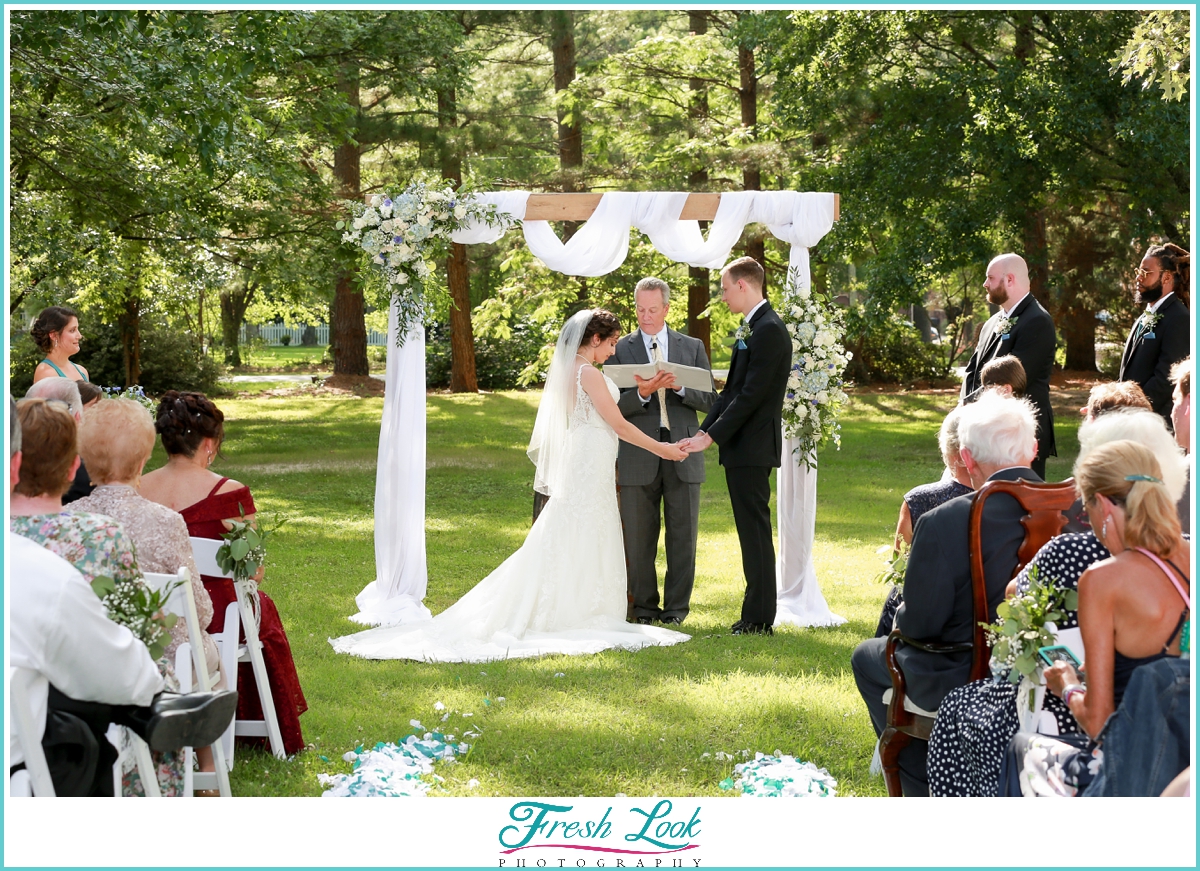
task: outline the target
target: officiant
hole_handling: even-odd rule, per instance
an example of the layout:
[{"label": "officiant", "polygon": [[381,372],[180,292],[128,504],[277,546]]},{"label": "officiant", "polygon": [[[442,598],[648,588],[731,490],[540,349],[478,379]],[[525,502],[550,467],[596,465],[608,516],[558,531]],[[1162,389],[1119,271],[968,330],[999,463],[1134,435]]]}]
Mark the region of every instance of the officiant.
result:
[{"label": "officiant", "polygon": [[[703,453],[693,453],[681,462],[667,461],[622,441],[618,452],[618,482],[632,616],[638,623],[681,624],[688,614],[694,579],[701,483],[705,480]],[[710,366],[703,342],[666,327],[670,296],[669,286],[659,278],[647,277],[637,283],[634,294],[639,329],[619,341],[609,364],[646,364],[660,360],[708,370]],[[671,373],[661,372],[649,380],[635,376],[637,386],[622,390],[618,405],[625,418],[651,437],[668,443],[695,435],[699,427],[697,412],[707,412],[715,400],[715,392],[680,387]],[[660,607],[656,561],[660,529],[665,521],[666,571]]]}]

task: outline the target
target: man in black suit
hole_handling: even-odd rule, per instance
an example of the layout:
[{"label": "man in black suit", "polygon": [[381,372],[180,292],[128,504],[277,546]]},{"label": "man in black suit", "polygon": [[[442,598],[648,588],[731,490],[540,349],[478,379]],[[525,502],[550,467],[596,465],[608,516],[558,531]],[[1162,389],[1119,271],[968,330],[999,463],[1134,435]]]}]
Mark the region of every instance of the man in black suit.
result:
[{"label": "man in black suit", "polygon": [[1170,426],[1173,386],[1169,376],[1171,365],[1189,356],[1190,340],[1190,314],[1179,294],[1189,291],[1190,271],[1190,254],[1177,246],[1169,243],[1161,246],[1152,246],[1142,261],[1137,274],[1136,301],[1146,307],[1127,339],[1121,363],[1119,381],[1133,380],[1141,386],[1156,413],[1161,414]]},{"label": "man in black suit", "polygon": [[[705,478],[703,455],[695,454],[680,462],[666,460],[622,440],[618,452],[618,477],[623,534],[634,620],[645,625],[658,620],[665,625],[678,625],[688,616],[694,579],[701,485]],[[658,359],[708,370],[709,363],[703,342],[666,327],[670,295],[669,285],[660,279],[647,277],[638,282],[633,293],[640,328],[618,342],[612,361],[621,364],[645,364]],[[617,405],[624,417],[652,438],[671,443],[695,435],[699,428],[697,412],[707,412],[715,399],[715,392],[678,387],[672,374],[663,371],[651,379],[637,379],[639,386],[623,389]],[[660,608],[656,562],[661,517],[665,520],[666,571]]]},{"label": "man in black suit", "polygon": [[[896,627],[908,638],[929,643],[961,643],[973,640],[973,602],[969,550],[969,517],[975,493],[970,493],[947,502],[923,514],[917,523],[905,575],[904,602],[896,615]],[[1036,451],[1034,407],[1026,401],[987,392],[976,402],[962,409],[958,425],[961,455],[975,490],[989,480],[1042,480],[1028,467]],[[1002,495],[987,500],[982,521],[984,559],[990,616],[992,620],[1017,563],[1017,554],[1024,537],[1023,511],[1015,500]],[[949,691],[968,682],[971,658],[969,653],[938,655],[900,643],[896,658],[905,676],[908,698],[926,712],[934,712]],[[886,727],[887,706],[883,694],[892,688],[885,660],[886,637],[863,641],[851,655],[852,670],[877,735]],[[928,795],[927,742],[914,741],[899,753],[901,785],[906,796]]]},{"label": "man in black suit", "polygon": [[791,336],[764,296],[764,269],[757,261],[745,256],[728,264],[721,272],[722,299],[732,311],[744,315],[743,325],[738,329],[727,382],[696,436],[679,444],[686,450],[699,452],[715,442],[719,445],[719,461],[724,468],[741,549],[746,588],[740,619],[732,627],[733,634],[772,634],[776,611],[776,568],[769,506],[771,469],[780,467],[782,450],[782,406],[792,359]]},{"label": "man in black suit", "polygon": [[981,375],[983,367],[993,359],[1011,354],[1021,361],[1027,380],[1025,394],[1036,406],[1038,450],[1031,469],[1044,478],[1046,457],[1057,456],[1049,389],[1056,344],[1056,334],[1051,316],[1030,293],[1027,264],[1018,254],[1001,254],[989,263],[984,285],[989,302],[1001,308],[982,327],[975,350],[968,364],[960,393],[961,403],[973,402],[981,393]]}]

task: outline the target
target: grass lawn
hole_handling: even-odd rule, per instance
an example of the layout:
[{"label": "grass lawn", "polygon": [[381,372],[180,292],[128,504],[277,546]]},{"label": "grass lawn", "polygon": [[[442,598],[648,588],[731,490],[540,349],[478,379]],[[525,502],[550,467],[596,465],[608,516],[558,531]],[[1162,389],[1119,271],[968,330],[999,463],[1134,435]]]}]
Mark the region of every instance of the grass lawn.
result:
[{"label": "grass lawn", "polygon": [[[311,749],[286,762],[238,747],[232,783],[236,795],[320,795],[317,774],[349,771],[340,756],[357,745],[401,739],[413,718],[437,726],[436,701],[454,714],[442,728],[459,735],[471,726],[482,733],[465,759],[438,769],[445,782],[430,795],[717,795],[734,762],[718,761],[715,754],[780,750],[826,767],[838,780],[841,795],[882,795],[883,783],[867,774],[874,736],[849,671],[849,652],[874,630],[885,591],[871,581],[881,566],[874,549],[890,540],[902,492],[939,476],[936,426],[954,399],[948,395],[858,395],[844,420],[843,450],[822,453],[815,554],[817,574],[830,607],[850,621],[837,629],[783,628],[774,638],[729,636],[743,590],[736,536],[716,451],[708,451],[693,609],[683,628],[694,640],[669,648],[469,665],[363,660],[334,654],[325,639],[361,629],[350,621],[356,595],[374,576],[372,507],[381,399],[292,396],[222,400],[228,437],[216,469],[251,486],[260,512],[291,518],[272,540],[264,589],[273,596],[284,619],[310,710],[300,719]],[[540,393],[509,392],[484,395],[431,395],[428,399],[427,543],[429,567],[428,605],[436,614],[454,602],[520,545],[530,525],[532,468],[524,453]],[[1057,431],[1062,458],[1050,460],[1049,478],[1065,478],[1077,447],[1070,420]]]},{"label": "grass lawn", "polygon": [[288,346],[244,346],[240,349],[243,365],[237,370],[240,372],[285,371],[321,371],[329,368],[328,364],[322,364],[327,346],[306,347],[297,345]]}]

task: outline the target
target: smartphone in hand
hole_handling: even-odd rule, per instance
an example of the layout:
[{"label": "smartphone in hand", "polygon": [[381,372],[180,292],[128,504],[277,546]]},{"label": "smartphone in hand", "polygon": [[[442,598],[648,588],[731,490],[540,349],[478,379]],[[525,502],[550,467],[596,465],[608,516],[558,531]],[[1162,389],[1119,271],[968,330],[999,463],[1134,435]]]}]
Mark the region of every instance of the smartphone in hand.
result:
[{"label": "smartphone in hand", "polygon": [[1037,655],[1039,660],[1047,666],[1051,666],[1060,661],[1069,662],[1077,671],[1081,665],[1079,660],[1069,648],[1063,645],[1054,645],[1045,647],[1039,648]]}]

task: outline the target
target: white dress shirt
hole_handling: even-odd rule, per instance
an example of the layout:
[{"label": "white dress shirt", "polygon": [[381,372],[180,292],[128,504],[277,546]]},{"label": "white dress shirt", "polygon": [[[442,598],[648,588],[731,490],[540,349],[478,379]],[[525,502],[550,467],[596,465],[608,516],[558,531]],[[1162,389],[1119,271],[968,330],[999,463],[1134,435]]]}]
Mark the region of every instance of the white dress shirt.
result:
[{"label": "white dress shirt", "polygon": [[[148,705],[165,684],[145,645],[127,629],[108,619],[103,604],[79,571],[62,558],[21,535],[9,532],[6,539],[9,558],[9,664],[36,671],[40,677],[30,686],[30,702],[39,741],[45,724],[49,682],[72,699],[113,704]],[[24,760],[14,732],[10,732],[10,767]]]},{"label": "white dress shirt", "polygon": [[744,318],[744,323],[748,324],[758,310],[768,301],[765,296],[759,303],[748,312]]},{"label": "white dress shirt", "polygon": [[1148,304],[1145,311],[1152,314],[1158,311],[1159,308],[1167,301],[1170,296],[1174,295],[1173,291],[1170,293],[1165,294],[1153,304]]}]

